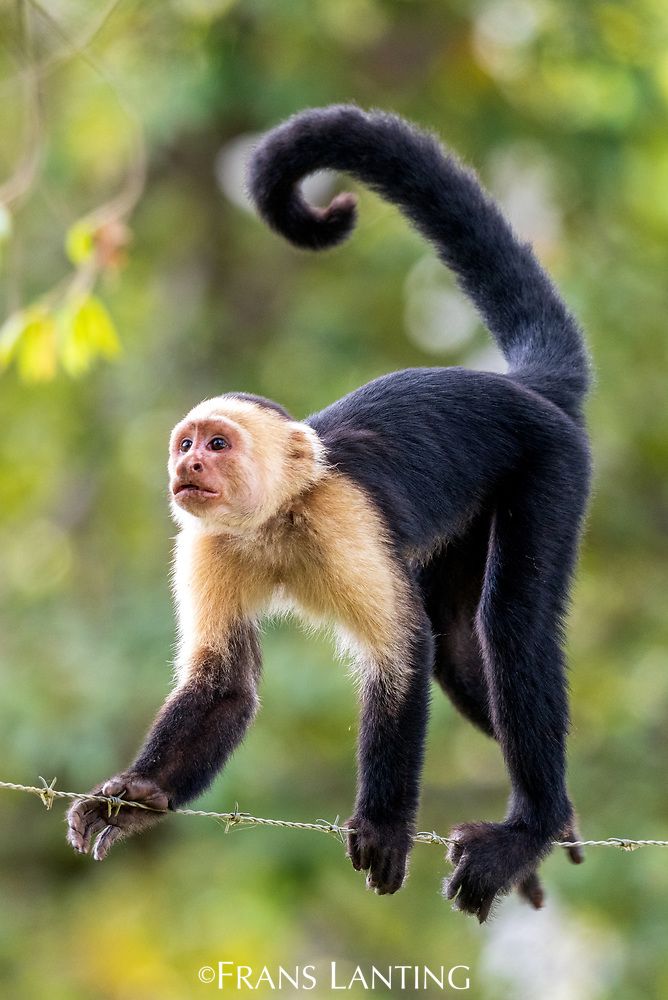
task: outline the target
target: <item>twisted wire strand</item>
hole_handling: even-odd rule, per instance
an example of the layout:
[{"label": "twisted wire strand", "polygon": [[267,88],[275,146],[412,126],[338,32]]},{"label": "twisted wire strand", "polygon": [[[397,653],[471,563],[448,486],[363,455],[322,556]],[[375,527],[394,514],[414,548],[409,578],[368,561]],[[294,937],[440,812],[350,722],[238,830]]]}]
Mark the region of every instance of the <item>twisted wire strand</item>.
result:
[{"label": "twisted wire strand", "polygon": [[[236,808],[231,812],[220,812],[191,809],[177,809],[168,811],[180,815],[213,819],[225,827],[226,833],[231,827],[260,826],[321,832],[334,836],[344,842],[347,834],[355,830],[339,825],[338,818],[333,822],[322,820],[303,822],[253,816]],[[55,787],[56,778],[49,782],[40,776],[42,786],[33,786],[0,780],[0,789],[18,791],[39,797],[49,811],[56,799],[101,801],[107,803],[110,817],[115,816],[122,807],[143,809],[155,812],[162,812],[139,802],[130,801],[117,796],[106,796],[60,790]],[[553,847],[614,847],[629,852],[642,847],[668,847],[668,840],[636,839],[612,837],[600,840],[554,841]],[[415,843],[432,844],[445,847],[456,842],[453,838],[443,837],[435,832],[421,831],[412,836]]]}]

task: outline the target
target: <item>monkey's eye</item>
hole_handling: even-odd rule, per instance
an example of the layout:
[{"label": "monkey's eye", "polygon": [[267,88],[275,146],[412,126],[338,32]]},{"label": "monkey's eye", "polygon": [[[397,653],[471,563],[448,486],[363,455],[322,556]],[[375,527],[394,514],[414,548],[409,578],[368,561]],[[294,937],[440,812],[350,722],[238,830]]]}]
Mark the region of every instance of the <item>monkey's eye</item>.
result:
[{"label": "monkey's eye", "polygon": [[192,446],[192,439],[186,438],[180,442],[179,449],[181,452],[185,452],[189,451]]},{"label": "monkey's eye", "polygon": [[212,450],[217,451],[230,447],[226,439],[219,436],[217,436],[211,439],[210,445]]}]

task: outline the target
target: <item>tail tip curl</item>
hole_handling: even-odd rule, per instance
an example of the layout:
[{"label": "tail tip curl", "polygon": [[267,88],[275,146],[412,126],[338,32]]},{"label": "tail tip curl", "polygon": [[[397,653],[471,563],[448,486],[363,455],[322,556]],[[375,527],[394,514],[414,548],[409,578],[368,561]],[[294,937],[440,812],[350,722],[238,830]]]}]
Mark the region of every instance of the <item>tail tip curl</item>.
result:
[{"label": "tail tip curl", "polygon": [[308,205],[310,220],[309,232],[305,235],[310,239],[308,245],[318,249],[337,245],[348,237],[356,225],[357,217],[357,197],[354,193],[345,191],[336,195],[324,209]]},{"label": "tail tip curl", "polygon": [[328,206],[324,207],[313,206],[301,200],[287,206],[288,211],[280,229],[295,245],[306,249],[319,250],[334,247],[347,239],[356,225],[357,217],[357,196],[351,192],[341,192],[334,197]]},{"label": "tail tip curl", "polygon": [[326,207],[319,207],[308,204],[301,196],[298,190],[287,192],[283,191],[279,196],[263,200],[258,194],[257,189],[253,193],[260,213],[270,227],[277,231],[295,245],[303,249],[320,250],[334,247],[347,239],[355,227],[357,220],[357,196],[350,192],[342,192],[336,195]]},{"label": "tail tip curl", "polygon": [[350,235],[357,221],[357,197],[349,192],[338,193],[326,207],[315,207],[306,202],[300,188],[301,179],[326,166],[328,147],[335,142],[337,133],[351,128],[351,113],[359,119],[360,110],[346,106],[334,106],[300,113],[267,133],[253,151],[247,165],[246,189],[260,216],[274,230],[300,248],[318,250],[337,246]]}]

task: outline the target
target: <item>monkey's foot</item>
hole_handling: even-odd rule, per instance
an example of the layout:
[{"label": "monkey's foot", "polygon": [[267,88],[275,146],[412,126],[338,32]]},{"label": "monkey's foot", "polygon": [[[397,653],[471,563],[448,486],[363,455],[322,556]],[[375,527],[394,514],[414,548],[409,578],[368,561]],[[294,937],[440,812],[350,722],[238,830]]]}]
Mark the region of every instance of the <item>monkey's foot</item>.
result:
[{"label": "monkey's foot", "polygon": [[444,883],[445,898],[454,900],[454,908],[475,915],[481,923],[486,921],[496,897],[509,893],[515,885],[522,895],[538,909],[543,903],[542,888],[536,874],[537,863],[550,851],[550,841],[532,831],[523,823],[510,822],[502,824],[486,823],[464,824],[454,829],[450,835],[457,841],[449,847],[448,858],[455,866],[455,871]]},{"label": "monkey's foot", "polygon": [[[536,871],[534,871],[517,884],[517,892],[523,899],[536,909],[542,908],[545,900],[545,893],[541,882]],[[564,828],[558,839],[572,842],[580,840],[580,835],[574,817]],[[568,858],[574,864],[581,864],[584,860],[584,852],[580,846],[570,846],[564,848]]]},{"label": "monkey's foot", "polygon": [[406,825],[377,824],[361,816],[355,816],[348,820],[346,825],[357,832],[348,834],[348,855],[354,868],[359,871],[368,871],[366,883],[368,888],[373,890],[379,895],[395,893],[402,885],[406,875],[408,854],[412,843],[411,833]]},{"label": "monkey's foot", "polygon": [[98,861],[103,860],[116,841],[143,830],[157,822],[168,809],[168,796],[155,782],[127,771],[100,784],[90,791],[92,795],[114,796],[143,804],[156,812],[129,806],[110,807],[109,803],[86,799],[76,800],[67,813],[68,832],[67,839],[71,846],[80,853],[87,855],[95,838],[93,858]]}]

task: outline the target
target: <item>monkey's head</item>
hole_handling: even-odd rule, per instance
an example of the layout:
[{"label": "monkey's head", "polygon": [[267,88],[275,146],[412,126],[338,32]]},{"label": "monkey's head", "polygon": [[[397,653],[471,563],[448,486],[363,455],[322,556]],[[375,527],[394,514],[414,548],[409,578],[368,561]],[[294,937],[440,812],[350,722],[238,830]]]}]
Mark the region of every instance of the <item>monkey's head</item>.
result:
[{"label": "monkey's head", "polygon": [[195,527],[208,533],[245,534],[253,532],[317,481],[324,471],[323,447],[316,433],[308,426],[293,420],[278,404],[245,394],[230,394],[204,401],[188,413],[172,430],[169,450],[170,504],[173,518],[182,527]]}]

